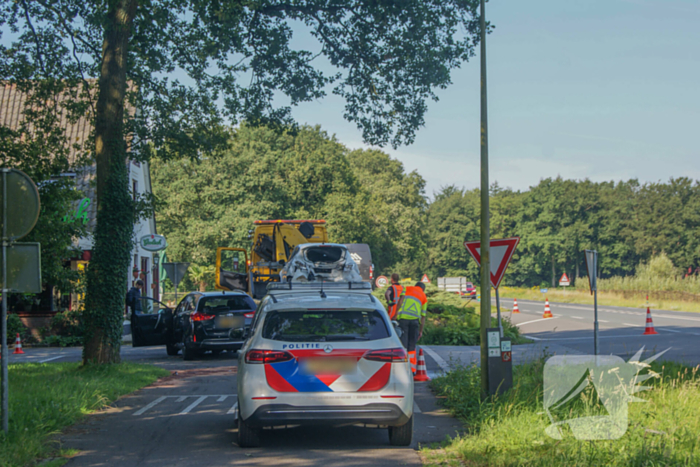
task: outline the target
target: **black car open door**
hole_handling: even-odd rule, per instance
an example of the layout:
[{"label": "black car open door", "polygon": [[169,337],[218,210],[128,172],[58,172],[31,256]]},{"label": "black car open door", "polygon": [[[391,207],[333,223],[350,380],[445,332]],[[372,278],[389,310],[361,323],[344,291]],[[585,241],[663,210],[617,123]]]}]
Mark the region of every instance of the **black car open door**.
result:
[{"label": "black car open door", "polygon": [[142,297],[139,301],[136,310],[131,310],[131,324],[132,346],[137,347],[159,345],[165,345],[168,341],[170,335],[172,331],[172,326],[173,314],[172,310],[162,303],[149,297]]}]

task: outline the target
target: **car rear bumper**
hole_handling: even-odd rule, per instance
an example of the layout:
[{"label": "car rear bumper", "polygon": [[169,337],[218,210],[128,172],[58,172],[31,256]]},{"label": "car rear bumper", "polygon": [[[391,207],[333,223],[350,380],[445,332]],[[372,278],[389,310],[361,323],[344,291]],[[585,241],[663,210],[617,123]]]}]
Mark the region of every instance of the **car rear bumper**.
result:
[{"label": "car rear bumper", "polygon": [[251,426],[260,427],[290,425],[330,425],[335,426],[355,424],[363,424],[389,426],[401,426],[408,422],[410,415],[405,414],[397,405],[385,403],[373,403],[361,406],[294,406],[286,404],[273,404],[260,406],[255,411],[245,422]]},{"label": "car rear bumper", "polygon": [[191,346],[200,350],[239,350],[242,346],[244,341],[240,341],[217,339],[207,339],[196,343],[192,343]]}]

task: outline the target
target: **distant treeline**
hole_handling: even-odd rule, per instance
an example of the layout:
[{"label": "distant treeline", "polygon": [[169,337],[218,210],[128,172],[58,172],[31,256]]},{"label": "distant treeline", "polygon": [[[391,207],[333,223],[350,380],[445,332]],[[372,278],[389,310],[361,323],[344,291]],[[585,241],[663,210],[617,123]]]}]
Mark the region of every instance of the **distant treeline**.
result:
[{"label": "distant treeline", "polygon": [[[461,243],[479,239],[479,189],[467,190],[448,185],[433,195],[431,203],[424,192],[425,180],[416,172],[406,173],[401,163],[379,150],[350,150],[317,127],[302,127],[298,131],[280,133],[268,128],[243,125],[231,133],[229,150],[192,160],[187,158],[152,162],[153,190],[162,203],[157,213],[158,230],[167,236],[169,259],[213,265],[216,246],[250,246],[247,235],[255,219],[309,218],[327,220],[332,241],[369,243],[377,272],[387,275],[395,271],[412,278],[426,272],[431,278],[446,275],[465,275],[478,284],[478,270]],[[565,271],[572,279],[585,275],[583,249],[598,249],[601,277],[633,275],[638,266],[664,251],[676,267],[694,271],[700,266],[700,185],[688,178],[671,179],[668,183],[640,183],[636,180],[602,183],[547,178],[523,192],[491,186],[491,238],[518,236],[522,238],[504,281],[510,285],[551,285]]]}]

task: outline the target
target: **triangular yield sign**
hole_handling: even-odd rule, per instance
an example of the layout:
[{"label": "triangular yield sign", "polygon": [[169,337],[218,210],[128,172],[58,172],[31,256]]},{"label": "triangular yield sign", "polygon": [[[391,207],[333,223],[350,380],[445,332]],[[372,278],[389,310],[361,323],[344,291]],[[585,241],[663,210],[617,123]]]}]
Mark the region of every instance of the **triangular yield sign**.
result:
[{"label": "triangular yield sign", "polygon": [[[520,241],[520,237],[514,237],[506,239],[490,240],[490,278],[491,284],[494,288],[498,288],[513,254],[515,249]],[[480,248],[481,242],[464,242],[465,247],[475,260],[479,266],[481,261]]]},{"label": "triangular yield sign", "polygon": [[585,257],[587,270],[589,281],[589,285],[591,294],[593,294],[593,291],[597,290],[597,250],[585,250]]},{"label": "triangular yield sign", "polygon": [[430,283],[430,279],[428,278],[427,274],[424,274],[421,279],[421,282],[428,284]]}]

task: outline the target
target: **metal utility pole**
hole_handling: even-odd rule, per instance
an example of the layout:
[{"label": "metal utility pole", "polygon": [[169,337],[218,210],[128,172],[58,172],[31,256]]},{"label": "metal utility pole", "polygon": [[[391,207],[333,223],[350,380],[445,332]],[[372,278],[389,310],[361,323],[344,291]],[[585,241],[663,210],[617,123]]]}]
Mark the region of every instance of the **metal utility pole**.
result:
[{"label": "metal utility pole", "polygon": [[490,228],[488,154],[487,109],[486,43],[485,0],[481,0],[480,8],[481,76],[481,137],[480,141],[481,151],[481,227],[480,236],[481,248],[480,252],[481,260],[480,282],[481,286],[480,320],[481,352],[481,386],[482,400],[489,396],[488,350],[487,328],[490,328],[491,318],[490,256]]},{"label": "metal utility pole", "polygon": [[7,303],[8,299],[7,274],[7,248],[8,244],[7,237],[7,221],[6,217],[7,209],[7,169],[2,169],[2,189],[3,193],[2,200],[3,205],[2,208],[2,276],[2,312],[0,320],[2,321],[0,328],[1,338],[1,347],[0,351],[1,359],[1,372],[2,376],[1,391],[2,419],[2,429],[7,435],[9,428],[9,400],[8,377],[8,362],[9,358],[7,346]]}]

